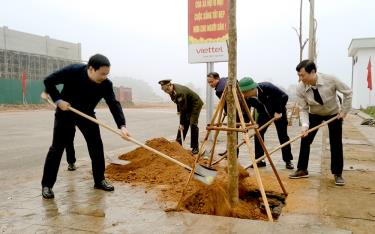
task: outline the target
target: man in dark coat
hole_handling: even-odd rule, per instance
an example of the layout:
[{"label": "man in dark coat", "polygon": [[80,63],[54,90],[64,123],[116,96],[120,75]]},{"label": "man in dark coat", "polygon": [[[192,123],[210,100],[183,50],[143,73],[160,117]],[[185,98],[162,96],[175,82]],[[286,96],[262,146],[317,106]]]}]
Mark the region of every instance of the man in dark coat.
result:
[{"label": "man in dark coat", "polygon": [[[45,90],[50,96],[57,106],[55,116],[52,144],[46,157],[42,181],[42,197],[48,199],[55,198],[52,189],[56,181],[58,171],[61,159],[64,149],[73,142],[74,134],[76,125],[80,129],[86,141],[92,164],[92,169],[94,180],[94,188],[112,192],[114,188],[110,183],[106,181],[104,176],[105,166],[103,145],[98,125],[68,110],[70,106],[94,118],[95,114],[94,110],[99,101],[104,98],[124,139],[128,139],[129,134],[126,128],[125,118],[120,104],[115,98],[112,82],[107,77],[110,71],[110,62],[104,55],[96,54],[89,59],[88,64],[73,64],[51,74],[44,80]],[[64,85],[60,93],[56,86],[60,84]]]},{"label": "man in dark coat", "polygon": [[227,83],[228,78],[226,77],[224,77],[220,78],[219,74],[216,72],[209,72],[211,73],[207,74],[207,82],[210,86],[210,87],[215,89],[215,95],[220,99],[224,91],[225,87]]},{"label": "man in dark coat", "polygon": [[[260,127],[274,117],[275,117],[275,124],[280,144],[282,144],[290,140],[287,131],[288,124],[286,110],[286,106],[288,99],[288,95],[270,82],[262,82],[257,84],[251,77],[245,77],[239,81],[240,89],[246,100],[247,106],[255,108],[258,114],[256,121]],[[293,158],[290,145],[286,145],[282,150],[282,156],[287,169],[294,169],[294,166],[291,161]],[[254,137],[255,143],[255,158],[259,158],[265,154],[257,137]],[[265,167],[267,163],[263,160],[257,163],[258,167]],[[263,139],[267,128],[262,129],[259,133]]]},{"label": "man in dark coat", "polygon": [[[199,154],[199,146],[198,142],[199,136],[198,120],[203,103],[198,94],[197,94],[187,87],[182,85],[176,84],[174,83],[172,84],[170,79],[158,81],[163,91],[170,95],[171,99],[177,106],[177,112],[180,117],[180,123],[179,130],[177,134],[176,141],[182,144],[181,136],[185,139],[188,130],[190,126],[191,129],[191,146],[193,154]],[[183,132],[183,137],[180,133],[180,128]]]},{"label": "man in dark coat", "polygon": [[[227,83],[228,79],[229,78],[225,77],[220,78],[220,75],[216,72],[209,72],[211,73],[207,74],[207,83],[208,83],[210,87],[215,89],[215,94],[220,100],[221,98]],[[219,153],[218,154],[219,156],[223,156],[227,154],[227,150],[223,151],[225,152]],[[226,115],[226,112],[227,106],[225,102],[224,111],[224,115]],[[237,145],[238,143],[238,132],[236,132],[236,133]],[[239,148],[237,148],[237,158],[239,154]],[[237,122],[239,122],[239,117],[237,112]]]}]

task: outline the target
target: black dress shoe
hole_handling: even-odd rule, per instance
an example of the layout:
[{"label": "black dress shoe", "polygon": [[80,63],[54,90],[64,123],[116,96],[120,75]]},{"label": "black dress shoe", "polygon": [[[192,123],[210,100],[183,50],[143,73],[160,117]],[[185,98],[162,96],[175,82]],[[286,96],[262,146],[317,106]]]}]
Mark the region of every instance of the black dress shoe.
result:
[{"label": "black dress shoe", "polygon": [[199,153],[199,149],[197,147],[192,149],[192,154],[194,154],[195,155]]},{"label": "black dress shoe", "polygon": [[74,163],[69,163],[68,166],[68,171],[75,171],[77,169]]},{"label": "black dress shoe", "polygon": [[47,187],[43,187],[42,190],[42,194],[43,198],[48,199],[53,199],[54,197],[54,191],[53,193],[52,188]]},{"label": "black dress shoe", "polygon": [[96,183],[95,182],[94,188],[96,189],[100,189],[106,191],[114,191],[114,186],[110,184],[110,183],[105,180],[100,181],[102,182]]},{"label": "black dress shoe", "polygon": [[293,164],[291,161],[287,161],[285,162],[286,164],[286,169],[294,169],[294,165]]},{"label": "black dress shoe", "polygon": [[[266,162],[262,160],[263,161],[258,162],[257,165],[259,167],[266,167]],[[253,165],[251,165],[250,168],[253,168]]]}]

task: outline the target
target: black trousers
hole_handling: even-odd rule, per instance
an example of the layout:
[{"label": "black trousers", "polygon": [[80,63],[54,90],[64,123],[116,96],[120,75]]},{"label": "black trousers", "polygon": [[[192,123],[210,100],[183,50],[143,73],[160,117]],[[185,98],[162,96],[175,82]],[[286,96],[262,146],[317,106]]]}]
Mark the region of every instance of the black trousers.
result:
[{"label": "black trousers", "polygon": [[[198,139],[199,141],[199,132],[198,123],[200,112],[202,107],[195,107],[191,113],[181,113],[182,117],[182,124],[184,128],[183,131],[183,138],[184,140],[186,136],[189,128],[190,126],[191,132],[191,145],[190,143],[191,148],[198,148],[199,146]],[[180,130],[178,130],[176,138],[176,141],[182,144],[182,142]]]},{"label": "black trousers", "polygon": [[[274,122],[279,140],[280,144],[282,144],[290,140],[290,139],[287,132],[288,122],[287,118],[286,109],[284,109],[282,113],[282,117]],[[293,160],[293,157],[291,152],[291,148],[290,144],[282,148],[282,155],[284,162],[288,161]],[[257,137],[255,136],[254,135],[255,151],[255,158],[259,158],[264,155],[264,151]],[[257,123],[260,127],[271,119],[266,113],[259,113]],[[268,127],[266,127],[260,131],[260,134],[264,142],[264,136],[266,132]]]},{"label": "black trousers", "polygon": [[[342,133],[342,119],[337,119],[332,122],[328,124],[331,155],[331,170],[332,174],[342,174],[343,168],[343,156]],[[308,166],[309,157],[310,151],[310,146],[314,139],[317,131],[315,131],[310,133],[305,137],[301,139],[300,151],[297,169],[302,170],[307,170]],[[309,120],[310,124],[309,128],[312,128],[318,125],[324,121],[328,120],[337,115],[327,116],[322,116],[311,114],[309,114]]]},{"label": "black trousers", "polygon": [[72,164],[76,162],[75,152],[74,143],[75,128],[74,127],[73,137],[73,141],[67,145],[65,149],[66,155],[66,159],[69,164]]},{"label": "black trousers", "polygon": [[[100,131],[98,125],[71,112],[61,112],[56,112],[55,117],[52,144],[47,154],[44,166],[43,176],[41,183],[43,187],[46,186],[52,188],[56,181],[60,163],[64,149],[73,141],[75,128],[76,125],[82,133],[86,141],[92,164],[92,170],[95,183],[99,183],[104,177],[105,166],[103,144],[100,135]],[[95,114],[90,116],[95,118]]]}]

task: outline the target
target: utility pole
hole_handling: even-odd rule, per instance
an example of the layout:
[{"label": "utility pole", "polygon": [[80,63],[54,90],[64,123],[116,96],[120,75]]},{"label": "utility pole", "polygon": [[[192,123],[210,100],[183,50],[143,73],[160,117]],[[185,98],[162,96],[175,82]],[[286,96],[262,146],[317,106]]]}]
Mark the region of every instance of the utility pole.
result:
[{"label": "utility pole", "polygon": [[[212,89],[206,81],[206,123],[207,125],[211,123],[211,120],[213,115],[214,103],[213,98],[214,100],[214,94]],[[207,73],[205,74],[209,74],[210,72],[214,72],[214,62],[208,62],[207,65]],[[212,135],[210,135],[209,138],[210,141],[214,140],[213,139]]]},{"label": "utility pole", "polygon": [[316,34],[315,36],[316,31],[316,27],[315,23],[314,12],[315,1],[313,0],[309,0],[310,2],[310,8],[309,27],[309,49],[308,54],[309,60],[311,60],[316,61]]}]

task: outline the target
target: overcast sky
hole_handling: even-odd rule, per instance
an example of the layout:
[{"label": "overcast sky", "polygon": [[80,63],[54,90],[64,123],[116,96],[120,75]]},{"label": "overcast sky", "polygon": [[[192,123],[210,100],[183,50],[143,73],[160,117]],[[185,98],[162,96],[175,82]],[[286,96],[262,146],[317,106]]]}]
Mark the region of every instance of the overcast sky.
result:
[{"label": "overcast sky", "polygon": [[[188,64],[188,49],[187,26],[188,8],[187,0],[31,0],[2,0],[0,11],[0,26],[7,26],[8,28],[76,43],[82,43],[82,59],[87,60],[93,53],[101,53],[110,58],[112,65],[111,76],[125,76],[145,80],[156,90],[160,90],[156,81],[165,78],[171,78],[177,83],[185,84],[190,81],[205,90],[206,64]],[[291,84],[295,84],[297,79],[295,67],[299,60],[299,48],[297,35],[291,27],[299,27],[299,8],[300,0],[237,0],[238,60],[238,79],[250,74],[256,81],[269,80],[286,88]],[[318,23],[317,34],[318,71],[335,74],[350,86],[351,77],[351,60],[348,56],[348,47],[352,38],[375,37],[375,0],[315,0],[315,17]],[[308,37],[308,28],[309,0],[304,0],[304,38]],[[223,76],[227,76],[227,63],[215,63],[215,70]],[[306,46],[305,55],[307,56],[308,46]]]}]

